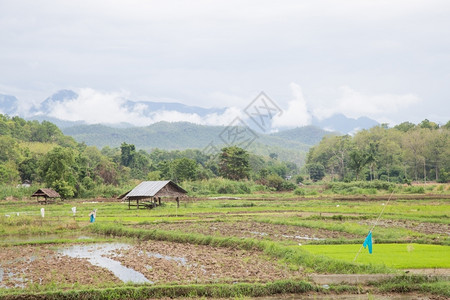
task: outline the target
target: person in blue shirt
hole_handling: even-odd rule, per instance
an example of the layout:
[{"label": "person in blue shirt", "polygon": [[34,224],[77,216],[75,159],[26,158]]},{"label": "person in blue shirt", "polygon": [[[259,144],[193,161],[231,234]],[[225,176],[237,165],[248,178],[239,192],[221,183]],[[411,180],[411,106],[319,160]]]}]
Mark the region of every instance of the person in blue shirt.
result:
[{"label": "person in blue shirt", "polygon": [[90,223],[93,223],[95,221],[96,215],[96,209],[92,211],[89,215],[90,219]]}]

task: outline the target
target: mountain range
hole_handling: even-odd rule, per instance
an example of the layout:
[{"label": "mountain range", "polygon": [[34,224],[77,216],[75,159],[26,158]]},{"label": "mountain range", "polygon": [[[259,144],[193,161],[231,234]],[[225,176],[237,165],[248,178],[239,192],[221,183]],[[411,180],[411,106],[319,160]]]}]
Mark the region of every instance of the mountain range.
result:
[{"label": "mountain range", "polygon": [[[138,111],[143,116],[148,116],[160,112],[176,112],[184,114],[191,114],[203,117],[214,114],[222,115],[228,108],[205,108],[196,106],[192,106],[174,102],[163,102],[143,101],[125,100],[120,107],[129,112]],[[39,104],[30,108],[28,112],[23,113],[22,117],[29,119],[41,121],[45,120],[50,121],[63,128],[88,124],[83,120],[75,121],[60,119],[51,116],[53,110],[56,105],[77,99],[80,96],[75,92],[71,90],[60,90],[47,98]],[[344,134],[352,133],[358,130],[365,129],[378,125],[378,121],[365,117],[361,117],[356,119],[347,117],[342,114],[336,114],[328,118],[322,120],[312,117],[312,125],[319,127],[329,131],[335,131]],[[18,100],[15,96],[0,94],[0,112],[9,115],[18,115]],[[103,124],[114,128],[133,127],[132,124],[121,122]]]},{"label": "mountain range", "polygon": [[[38,105],[31,108],[25,117],[30,120],[49,121],[61,128],[64,134],[74,137],[78,141],[101,148],[106,146],[113,147],[118,147],[124,142],[135,145],[139,149],[149,150],[155,148],[171,150],[180,150],[190,148],[203,149],[207,151],[212,149],[217,150],[226,145],[233,144],[238,144],[257,154],[266,155],[273,153],[278,154],[279,159],[294,162],[302,166],[309,148],[319,142],[325,135],[342,133],[347,134],[359,129],[366,129],[377,125],[377,121],[364,117],[354,119],[341,115],[335,115],[323,120],[313,118],[312,125],[270,133],[258,132],[248,127],[234,127],[201,125],[185,122],[157,122],[148,126],[138,127],[128,123],[100,124],[90,125],[83,121],[73,121],[60,119],[50,116],[55,106],[78,99],[79,95],[72,90],[61,90],[47,98]],[[185,114],[192,114],[202,117],[223,114],[227,108],[205,108],[170,102],[157,102],[124,100],[121,107],[129,112],[137,111],[144,116],[170,111]],[[0,112],[10,115],[17,114],[18,99],[12,95],[0,95]],[[236,133],[244,134],[243,138]]]}]

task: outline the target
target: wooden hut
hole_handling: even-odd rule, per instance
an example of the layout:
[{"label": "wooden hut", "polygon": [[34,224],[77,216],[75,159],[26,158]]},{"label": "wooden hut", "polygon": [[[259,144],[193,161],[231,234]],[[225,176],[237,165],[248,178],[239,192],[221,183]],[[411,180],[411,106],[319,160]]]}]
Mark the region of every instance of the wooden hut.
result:
[{"label": "wooden hut", "polygon": [[51,199],[61,198],[61,197],[58,192],[50,188],[42,188],[38,190],[33,194],[32,193],[31,197],[36,197],[39,204],[40,203],[46,204],[53,200]]},{"label": "wooden hut", "polygon": [[[152,208],[161,205],[161,198],[174,198],[179,206],[179,202],[181,197],[185,197],[188,192],[173,182],[171,181],[144,181],[130,191],[118,197],[120,199],[128,200],[128,207],[130,210],[131,206],[137,206],[137,209],[142,208]],[[135,201],[136,203],[131,204]]]}]

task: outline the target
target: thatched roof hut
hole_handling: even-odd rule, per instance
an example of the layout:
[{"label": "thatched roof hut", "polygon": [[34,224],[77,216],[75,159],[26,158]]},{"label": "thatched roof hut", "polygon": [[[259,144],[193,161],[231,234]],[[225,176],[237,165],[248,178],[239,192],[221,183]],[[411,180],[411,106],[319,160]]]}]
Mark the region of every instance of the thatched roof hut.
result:
[{"label": "thatched roof hut", "polygon": [[[120,199],[128,200],[128,204],[129,208],[132,206],[137,206],[138,209],[140,205],[138,201],[141,201],[141,208],[152,208],[156,206],[161,204],[161,197],[170,198],[175,198],[179,206],[179,198],[186,196],[187,192],[182,188],[173,182],[171,181],[144,181],[130,191],[118,197]],[[136,204],[131,205],[131,201],[136,201]]]},{"label": "thatched roof hut", "polygon": [[42,203],[46,203],[50,200],[47,199],[61,198],[61,197],[58,192],[50,188],[40,188],[42,189],[38,189],[35,193],[30,196],[32,197],[36,197],[38,202]]}]

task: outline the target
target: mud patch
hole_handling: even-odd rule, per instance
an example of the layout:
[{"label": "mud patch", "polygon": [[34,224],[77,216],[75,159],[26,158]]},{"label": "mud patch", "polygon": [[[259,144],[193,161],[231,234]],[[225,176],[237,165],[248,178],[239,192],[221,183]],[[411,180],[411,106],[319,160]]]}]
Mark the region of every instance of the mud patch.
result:
[{"label": "mud patch", "polygon": [[166,230],[180,230],[184,232],[201,233],[199,234],[218,236],[232,236],[244,238],[269,239],[277,241],[287,240],[305,243],[317,240],[330,239],[347,238],[345,239],[359,238],[360,236],[348,233],[315,228],[311,228],[288,225],[283,225],[263,223],[253,222],[183,222],[179,223],[163,223],[141,226],[136,227]]},{"label": "mud patch", "polygon": [[[389,228],[396,227],[404,228],[406,229],[415,231],[426,234],[435,234],[450,237],[450,225],[446,224],[421,222],[405,220],[394,220],[386,219],[384,220],[378,220],[377,226]],[[360,221],[357,223],[365,225],[374,225],[376,221],[375,219],[373,220],[368,220]]]},{"label": "mud patch", "polygon": [[32,284],[36,284],[43,285],[55,282],[68,285],[74,284],[87,285],[98,285],[116,283],[120,283],[120,280],[111,272],[98,266],[94,266],[85,259],[68,257],[58,252],[49,245],[43,246],[28,246],[0,247],[0,268],[3,274],[0,283],[0,287],[5,288],[26,287]]},{"label": "mud patch", "polygon": [[118,250],[130,248],[131,246],[127,244],[115,243],[107,243],[105,244],[75,245],[70,246],[59,250],[59,253],[74,258],[85,258],[92,264],[106,269],[112,272],[117,277],[124,282],[141,283],[152,283],[140,273],[135,271],[120,264],[119,262],[106,257],[110,252]]},{"label": "mud patch", "polygon": [[148,241],[128,249],[118,250],[109,257],[120,262],[124,265],[141,273],[150,280],[156,283],[202,283],[225,282],[267,282],[275,280],[302,277],[302,271],[289,270],[286,266],[282,266],[264,257],[262,253],[257,251],[248,251],[226,248],[216,248],[209,246],[174,243],[172,242]]}]

